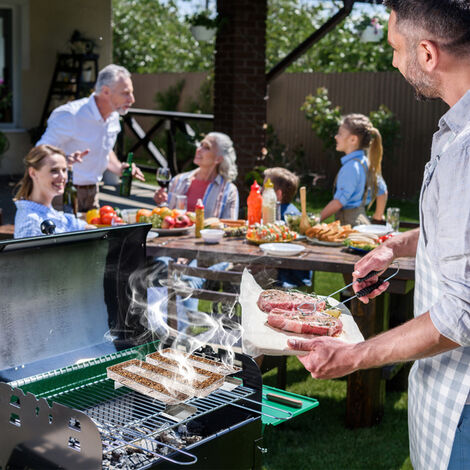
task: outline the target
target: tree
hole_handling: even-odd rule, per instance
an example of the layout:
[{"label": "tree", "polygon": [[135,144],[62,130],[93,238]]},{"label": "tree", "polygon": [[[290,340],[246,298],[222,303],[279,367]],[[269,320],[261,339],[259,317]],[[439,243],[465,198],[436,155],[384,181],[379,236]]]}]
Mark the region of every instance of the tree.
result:
[{"label": "tree", "polygon": [[213,67],[214,43],[197,43],[193,38],[186,23],[178,15],[177,1],[169,0],[164,3],[157,0],[113,0],[113,59],[115,63],[125,66],[130,71],[134,73],[178,72],[193,71],[210,71]]}]

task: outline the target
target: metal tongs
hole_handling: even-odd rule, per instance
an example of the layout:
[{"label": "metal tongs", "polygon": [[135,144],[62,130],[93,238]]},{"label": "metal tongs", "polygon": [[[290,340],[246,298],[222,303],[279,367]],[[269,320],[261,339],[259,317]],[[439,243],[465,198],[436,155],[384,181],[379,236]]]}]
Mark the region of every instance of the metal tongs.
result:
[{"label": "metal tongs", "polygon": [[[369,294],[376,289],[385,282],[396,276],[399,271],[399,267],[396,263],[396,271],[391,275],[387,278],[382,280],[380,279],[376,282],[358,291],[355,295],[350,297],[339,304],[344,304],[357,297],[361,297],[365,296]],[[357,279],[349,284],[325,297],[329,298],[343,291],[354,284],[354,283],[363,282],[375,276],[380,274],[385,271],[375,271],[373,270],[363,277]],[[316,302],[305,302],[297,306],[297,310],[304,315],[313,314],[316,310]]]}]

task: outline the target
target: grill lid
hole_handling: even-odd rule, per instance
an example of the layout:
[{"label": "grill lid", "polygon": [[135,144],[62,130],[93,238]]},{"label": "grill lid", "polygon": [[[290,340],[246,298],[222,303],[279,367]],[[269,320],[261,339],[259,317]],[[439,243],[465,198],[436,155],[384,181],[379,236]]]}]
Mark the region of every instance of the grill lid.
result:
[{"label": "grill lid", "polygon": [[[8,382],[70,365],[82,360],[107,354],[128,346],[131,339],[144,332],[138,321],[130,326],[126,320],[129,305],[128,278],[130,274],[145,265],[145,239],[151,224],[136,224],[109,228],[0,242],[0,314],[2,325],[0,332],[0,381]],[[146,292],[141,292],[142,299],[146,299]]]}]

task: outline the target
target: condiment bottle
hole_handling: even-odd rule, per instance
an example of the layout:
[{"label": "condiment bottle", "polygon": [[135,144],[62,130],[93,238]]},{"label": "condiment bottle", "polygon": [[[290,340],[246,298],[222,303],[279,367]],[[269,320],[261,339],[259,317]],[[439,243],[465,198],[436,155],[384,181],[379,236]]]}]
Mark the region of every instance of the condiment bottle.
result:
[{"label": "condiment bottle", "polygon": [[276,207],[277,199],[273,184],[269,178],[265,181],[262,199],[262,212],[263,224],[274,223],[276,218]]},{"label": "condiment bottle", "polygon": [[201,238],[201,231],[204,227],[204,207],[203,203],[201,199],[198,199],[195,208],[195,237],[197,238]]},{"label": "condiment bottle", "polygon": [[262,214],[262,206],[263,198],[260,193],[260,185],[255,181],[251,186],[251,190],[249,195],[247,199],[247,213],[248,225],[250,226],[256,223],[260,223]]}]

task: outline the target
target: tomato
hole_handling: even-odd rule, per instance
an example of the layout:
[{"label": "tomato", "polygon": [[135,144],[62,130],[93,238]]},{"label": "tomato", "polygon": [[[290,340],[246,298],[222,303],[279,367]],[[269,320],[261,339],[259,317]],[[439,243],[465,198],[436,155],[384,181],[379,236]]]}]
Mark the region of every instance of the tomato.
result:
[{"label": "tomato", "polygon": [[102,207],[99,209],[100,216],[103,217],[104,214],[112,213],[113,215],[115,214],[115,210],[111,206],[107,205]]},{"label": "tomato", "polygon": [[96,217],[88,221],[87,219],[87,223],[91,224],[92,225],[100,225],[102,224],[101,219],[100,217]]},{"label": "tomato", "polygon": [[91,223],[91,220],[95,218],[99,218],[100,217],[100,213],[98,209],[92,209],[86,212],[86,219],[87,223]]},{"label": "tomato", "polygon": [[116,217],[114,214],[114,212],[112,213],[104,213],[101,217],[101,223],[104,225],[111,225],[113,221]]},{"label": "tomato", "polygon": [[113,221],[116,224],[123,224],[124,222],[124,220],[120,217],[116,216]]},{"label": "tomato", "polygon": [[142,216],[149,217],[152,215],[152,211],[147,209],[139,209],[137,212],[136,217],[136,221],[137,223],[140,222],[140,219]]}]

